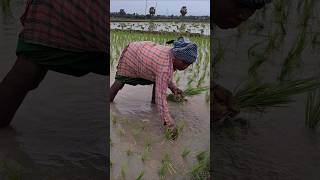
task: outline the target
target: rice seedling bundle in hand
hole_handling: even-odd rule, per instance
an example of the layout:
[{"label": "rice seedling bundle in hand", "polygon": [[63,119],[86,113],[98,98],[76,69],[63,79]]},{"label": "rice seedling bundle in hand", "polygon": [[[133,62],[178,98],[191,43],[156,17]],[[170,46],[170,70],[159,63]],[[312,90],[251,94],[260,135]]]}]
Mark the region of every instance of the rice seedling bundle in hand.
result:
[{"label": "rice seedling bundle in hand", "polygon": [[308,127],[312,129],[316,129],[320,124],[320,92],[318,91],[314,92],[312,92],[308,93],[305,110],[305,114],[306,118],[305,123]]},{"label": "rice seedling bundle in hand", "polygon": [[198,95],[208,90],[210,88],[206,87],[198,87],[192,88],[194,87],[191,87],[187,88],[187,89],[183,91],[183,97],[181,97],[173,95],[175,94],[170,94],[167,96],[167,100],[170,101],[179,102],[183,102],[187,100],[184,97],[190,97],[196,95]]},{"label": "rice seedling bundle in hand", "polygon": [[236,108],[241,109],[251,109],[261,111],[268,107],[282,107],[293,101],[291,98],[292,96],[314,90],[320,86],[319,80],[315,78],[308,78],[310,79],[296,80],[279,82],[269,83],[262,84],[255,81],[254,82],[250,82],[239,88],[235,91],[233,99],[233,104]]}]

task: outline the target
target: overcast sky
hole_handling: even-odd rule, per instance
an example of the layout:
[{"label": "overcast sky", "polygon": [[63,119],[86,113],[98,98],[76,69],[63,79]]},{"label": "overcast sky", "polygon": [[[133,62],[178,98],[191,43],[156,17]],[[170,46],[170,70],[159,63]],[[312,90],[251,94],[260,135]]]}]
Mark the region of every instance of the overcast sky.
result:
[{"label": "overcast sky", "polygon": [[[148,12],[150,7],[152,6],[156,7],[156,15],[180,15],[180,10],[182,6],[187,6],[188,11],[187,15],[199,15],[197,16],[204,15],[210,15],[210,0],[147,0],[147,14]],[[128,13],[133,14],[131,13],[145,14],[146,4],[146,0],[111,0],[110,3],[111,8],[111,12],[119,12],[120,9],[125,9],[125,12]]]}]

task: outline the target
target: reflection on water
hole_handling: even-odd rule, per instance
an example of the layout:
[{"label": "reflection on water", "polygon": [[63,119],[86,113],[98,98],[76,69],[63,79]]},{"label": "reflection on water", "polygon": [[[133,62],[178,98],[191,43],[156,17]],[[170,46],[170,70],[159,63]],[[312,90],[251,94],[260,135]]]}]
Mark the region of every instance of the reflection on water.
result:
[{"label": "reflection on water", "polygon": [[[107,149],[106,145],[107,129],[106,116],[107,112],[106,89],[108,84],[105,79],[107,77],[90,74],[84,77],[78,78],[52,72],[49,72],[41,84],[39,88],[29,94],[19,109],[12,124],[12,128],[0,129],[0,179],[5,179],[9,177],[21,177],[21,179],[60,179],[64,180],[75,179],[107,179],[106,157]],[[12,0],[9,8],[0,7],[0,79],[2,80],[13,64],[15,60],[15,50],[18,34],[21,27],[19,22],[19,18],[24,9],[25,0]]]}]

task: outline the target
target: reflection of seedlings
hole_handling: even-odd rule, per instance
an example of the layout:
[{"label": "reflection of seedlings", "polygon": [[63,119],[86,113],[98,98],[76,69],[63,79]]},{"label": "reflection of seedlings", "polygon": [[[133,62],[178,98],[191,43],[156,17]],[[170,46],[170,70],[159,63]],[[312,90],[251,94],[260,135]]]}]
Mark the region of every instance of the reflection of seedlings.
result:
[{"label": "reflection of seedlings", "polygon": [[171,160],[170,155],[167,153],[166,153],[162,161],[162,164],[158,173],[160,178],[161,179],[165,179],[165,175],[166,176],[168,172],[172,175],[176,173],[176,171],[173,166]]},{"label": "reflection of seedlings", "polygon": [[136,179],[137,180],[141,180],[144,175],[144,171],[141,171],[139,175]]},{"label": "reflection of seedlings", "polygon": [[114,167],[113,166],[113,163],[110,159],[110,168]]},{"label": "reflection of seedlings", "polygon": [[320,123],[320,93],[319,91],[316,91],[308,93],[305,110],[305,114],[306,118],[305,123],[309,128],[314,129],[318,128]]},{"label": "reflection of seedlings", "polygon": [[119,127],[118,129],[118,133],[120,136],[124,136],[125,134],[125,130],[123,128]]},{"label": "reflection of seedlings", "polygon": [[210,161],[209,156],[206,150],[202,152],[198,153],[197,158],[198,163],[194,165],[189,173],[192,178],[193,179],[200,180],[209,178],[210,171]]},{"label": "reflection of seedlings", "polygon": [[181,155],[184,160],[190,153],[192,151],[190,150],[186,148],[185,147]]}]

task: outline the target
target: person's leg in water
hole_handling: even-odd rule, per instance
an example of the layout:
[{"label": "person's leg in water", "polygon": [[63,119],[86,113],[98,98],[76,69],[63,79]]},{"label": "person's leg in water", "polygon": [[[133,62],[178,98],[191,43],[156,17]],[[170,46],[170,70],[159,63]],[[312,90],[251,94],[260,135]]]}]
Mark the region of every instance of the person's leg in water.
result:
[{"label": "person's leg in water", "polygon": [[22,102],[29,91],[36,89],[41,81],[42,81],[46,74],[47,70],[41,66],[34,63],[21,56],[18,56],[17,60],[12,68],[0,84],[0,127],[4,127],[9,125],[13,118],[17,110]]},{"label": "person's leg in water", "polygon": [[154,82],[153,86],[152,97],[151,103],[154,104],[155,104],[155,91],[156,87],[155,89],[156,84]]},{"label": "person's leg in water", "polygon": [[114,102],[113,101],[119,90],[121,90],[124,86],[125,84],[117,80],[115,80],[115,81],[111,87],[110,90],[110,102]]}]

